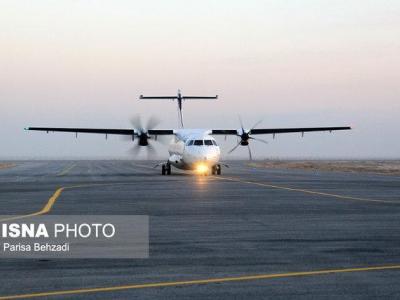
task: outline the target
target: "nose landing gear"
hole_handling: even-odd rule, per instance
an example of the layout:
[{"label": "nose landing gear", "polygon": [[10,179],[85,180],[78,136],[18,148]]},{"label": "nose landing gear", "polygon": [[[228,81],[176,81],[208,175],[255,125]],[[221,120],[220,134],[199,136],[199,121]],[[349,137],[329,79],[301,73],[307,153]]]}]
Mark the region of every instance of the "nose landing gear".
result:
[{"label": "nose landing gear", "polygon": [[161,174],[164,175],[171,175],[171,164],[169,163],[164,163],[166,164],[162,164],[162,170]]},{"label": "nose landing gear", "polygon": [[212,175],[221,175],[221,166],[222,165],[218,164],[214,166],[213,166],[211,171]]}]

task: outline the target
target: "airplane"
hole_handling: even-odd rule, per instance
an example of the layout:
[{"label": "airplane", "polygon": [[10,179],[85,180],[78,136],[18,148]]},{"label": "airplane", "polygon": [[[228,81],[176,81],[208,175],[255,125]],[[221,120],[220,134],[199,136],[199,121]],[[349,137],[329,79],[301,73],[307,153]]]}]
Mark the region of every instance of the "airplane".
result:
[{"label": "airplane", "polygon": [[129,129],[107,129],[85,128],[65,128],[43,127],[29,127],[24,129],[33,131],[58,132],[71,132],[76,134],[81,133],[105,134],[107,139],[107,135],[120,135],[127,136],[133,141],[137,140],[137,147],[147,147],[151,150],[150,140],[157,140],[157,136],[170,136],[174,137],[170,144],[168,149],[169,157],[166,162],[156,165],[161,167],[161,175],[171,175],[171,165],[178,169],[189,170],[193,170],[202,175],[221,175],[223,165],[220,161],[221,155],[221,150],[213,136],[236,136],[239,142],[227,153],[231,153],[241,146],[247,146],[250,160],[252,160],[252,153],[249,145],[250,141],[268,142],[253,136],[259,135],[272,134],[274,138],[276,134],[300,132],[303,136],[305,132],[351,130],[350,126],[340,127],[316,127],[294,128],[266,128],[262,129],[256,128],[259,122],[249,129],[245,129],[239,117],[241,127],[238,129],[186,129],[184,126],[182,110],[183,105],[183,101],[189,100],[208,99],[218,99],[218,95],[214,96],[183,96],[179,89],[177,95],[173,96],[146,96],[140,95],[139,100],[146,100],[152,99],[161,100],[176,100],[178,105],[178,114],[180,125],[178,129],[154,129],[155,122],[150,121],[146,127],[142,126],[139,122]]}]

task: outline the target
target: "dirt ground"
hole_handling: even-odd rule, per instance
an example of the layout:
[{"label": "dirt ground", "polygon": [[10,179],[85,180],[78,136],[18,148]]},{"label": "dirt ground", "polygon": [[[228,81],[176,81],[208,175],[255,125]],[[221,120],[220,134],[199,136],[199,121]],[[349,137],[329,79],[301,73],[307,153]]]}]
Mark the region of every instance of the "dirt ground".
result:
[{"label": "dirt ground", "polygon": [[345,161],[337,160],[333,161],[317,160],[298,161],[294,160],[282,161],[267,160],[265,161],[253,162],[249,163],[250,166],[277,169],[296,169],[309,170],[332,171],[344,172],[363,173],[371,173],[391,175],[400,175],[400,160],[375,160]]},{"label": "dirt ground", "polygon": [[15,164],[11,163],[1,163],[0,161],[0,169],[10,168],[15,166]]}]

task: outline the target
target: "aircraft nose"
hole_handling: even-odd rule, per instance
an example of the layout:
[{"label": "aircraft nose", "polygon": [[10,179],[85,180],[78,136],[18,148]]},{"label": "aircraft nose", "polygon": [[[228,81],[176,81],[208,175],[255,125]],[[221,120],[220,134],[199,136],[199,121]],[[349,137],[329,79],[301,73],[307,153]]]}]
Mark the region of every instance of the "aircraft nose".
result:
[{"label": "aircraft nose", "polygon": [[216,158],[217,154],[215,153],[211,153],[207,155],[208,156],[204,158],[207,160],[212,160]]}]

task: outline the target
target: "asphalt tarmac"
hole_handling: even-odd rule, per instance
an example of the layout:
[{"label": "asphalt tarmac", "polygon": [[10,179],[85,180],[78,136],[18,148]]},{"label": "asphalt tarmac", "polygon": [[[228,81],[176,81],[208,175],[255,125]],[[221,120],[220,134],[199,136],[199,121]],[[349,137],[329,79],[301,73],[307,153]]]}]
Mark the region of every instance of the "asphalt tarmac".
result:
[{"label": "asphalt tarmac", "polygon": [[150,219],[150,257],[146,259],[57,259],[53,260],[15,259],[0,259],[0,298],[18,295],[22,297],[47,297],[53,299],[239,299],[378,299],[400,299],[400,177],[380,175],[253,168],[242,162],[228,162],[231,168],[224,168],[221,176],[199,176],[174,170],[172,176],[160,176],[160,169],[153,169],[154,162],[116,161],[28,161],[16,163],[14,167],[0,170],[0,215],[25,215],[41,211],[59,187],[73,187],[63,190],[47,213],[57,215],[148,215]]}]

